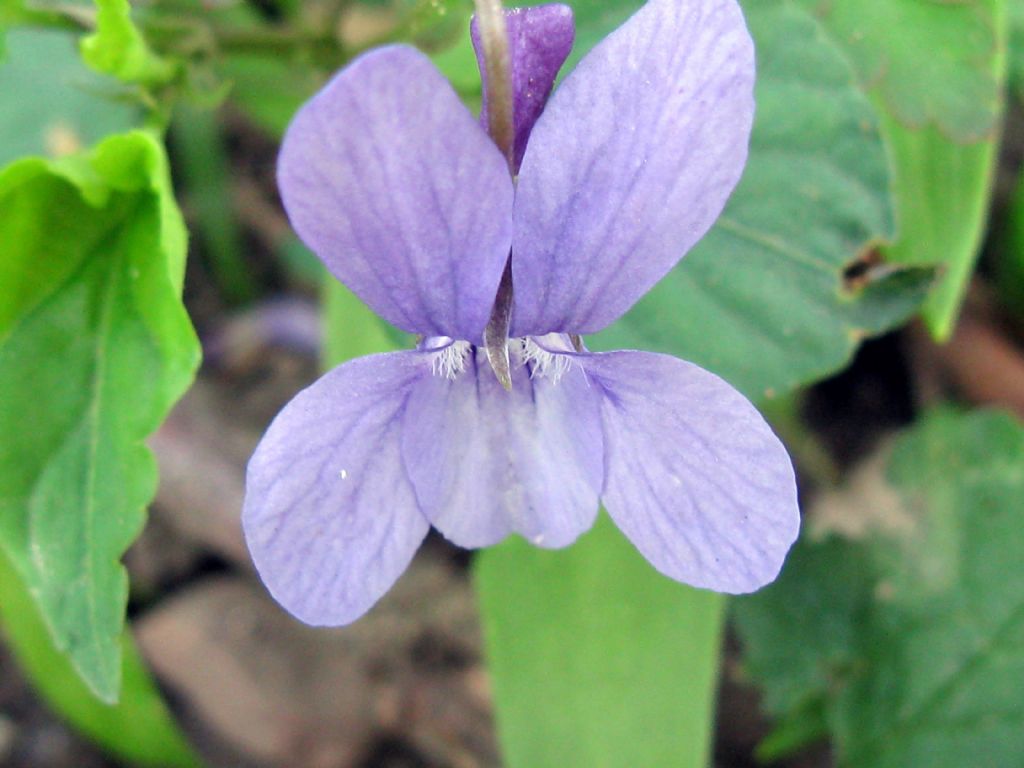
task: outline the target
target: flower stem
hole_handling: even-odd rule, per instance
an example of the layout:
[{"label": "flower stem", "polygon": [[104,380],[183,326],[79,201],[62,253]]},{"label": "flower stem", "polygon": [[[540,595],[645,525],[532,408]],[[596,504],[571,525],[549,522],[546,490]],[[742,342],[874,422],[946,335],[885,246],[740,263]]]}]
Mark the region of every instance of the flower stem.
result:
[{"label": "flower stem", "polygon": [[514,175],[514,145],[513,100],[511,74],[511,63],[505,14],[500,0],[474,0],[480,37],[483,47],[488,93],[487,103],[489,132],[493,140],[506,158],[510,171]]},{"label": "flower stem", "polygon": [[511,317],[513,294],[512,287],[511,256],[505,266],[490,319],[484,330],[484,342],[488,360],[499,382],[505,390],[511,391],[512,386],[508,345],[508,335]]},{"label": "flower stem", "polygon": [[[505,158],[511,175],[515,176],[513,106],[510,53],[505,14],[500,0],[474,0],[480,37],[483,46],[487,89],[488,129],[491,137]],[[500,384],[507,390],[512,389],[508,343],[508,339],[513,301],[511,255],[505,266],[490,319],[484,330],[484,343],[489,362]]]}]

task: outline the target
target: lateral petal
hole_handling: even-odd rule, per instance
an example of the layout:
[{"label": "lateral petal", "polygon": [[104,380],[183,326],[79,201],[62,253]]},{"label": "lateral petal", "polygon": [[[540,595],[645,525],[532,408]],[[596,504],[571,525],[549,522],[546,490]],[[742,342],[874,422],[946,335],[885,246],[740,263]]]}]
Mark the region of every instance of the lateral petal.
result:
[{"label": "lateral petal", "polygon": [[754,49],[736,0],[650,0],[637,13],[590,52],[556,90],[533,129],[521,167],[515,201],[512,269],[515,293],[512,336],[557,332],[594,333],[617,319],[645,293],[705,234],[722,210],[744,167],[753,115]]},{"label": "lateral petal", "polygon": [[752,592],[775,578],[798,531],[800,520],[794,472],[787,451],[751,403],[721,379],[694,365],[665,355],[637,352],[615,352],[585,357],[584,368],[603,393],[602,410],[607,468],[602,498],[611,517],[642,554],[662,573],[691,585],[731,593]]},{"label": "lateral petal", "polygon": [[387,591],[408,565],[429,528],[401,463],[399,431],[402,413],[413,385],[430,372],[429,361],[419,352],[401,352],[360,358],[339,366],[297,395],[272,422],[248,465],[242,524],[255,565],[268,589],[283,607],[309,625],[342,626],[360,617]]},{"label": "lateral petal", "polygon": [[512,181],[501,154],[440,73],[424,55],[407,46],[391,46],[374,50],[353,61],[297,113],[284,138],[278,164],[278,181],[285,207],[296,232],[336,276],[387,321],[411,333],[478,340],[488,319],[511,242]]},{"label": "lateral petal", "polygon": [[403,456],[423,512],[437,529],[456,545],[475,548],[493,544],[515,531],[537,546],[555,548],[567,546],[592,525],[596,515],[603,474],[603,455],[599,403],[580,366],[572,366],[560,376],[530,376],[530,365],[514,366],[512,391],[504,391],[491,370],[484,352],[479,350],[454,379],[438,376],[418,382],[408,404],[403,425]]}]

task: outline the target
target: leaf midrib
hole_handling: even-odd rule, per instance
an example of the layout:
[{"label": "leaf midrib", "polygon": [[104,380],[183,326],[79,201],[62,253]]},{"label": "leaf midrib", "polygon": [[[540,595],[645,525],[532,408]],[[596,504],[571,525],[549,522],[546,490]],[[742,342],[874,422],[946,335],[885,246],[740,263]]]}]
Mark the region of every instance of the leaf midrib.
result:
[{"label": "leaf midrib", "polygon": [[[110,275],[101,300],[101,310],[92,389],[95,394],[87,411],[89,422],[89,458],[85,494],[85,533],[86,544],[84,570],[88,573],[89,585],[97,584],[96,569],[96,555],[98,551],[94,544],[95,518],[96,511],[95,496],[97,457],[99,448],[101,403],[105,400],[109,349],[114,297],[123,272],[125,255],[123,249],[118,249],[110,264]],[[99,631],[99,611],[95,588],[87,589],[89,627],[93,648],[98,649],[103,646]],[[116,679],[118,670],[112,668],[103,676],[107,679]],[[103,663],[102,653],[96,655],[99,664]]]},{"label": "leaf midrib", "polygon": [[[95,491],[97,479],[97,457],[99,453],[101,405],[106,401],[106,378],[109,350],[109,332],[112,325],[114,299],[123,271],[126,254],[119,242],[122,225],[131,218],[137,206],[126,206],[121,215],[113,217],[108,232],[68,275],[40,298],[11,329],[12,336],[24,322],[46,308],[52,301],[76,282],[107,250],[109,262],[103,270],[108,276],[99,299],[99,321],[96,325],[95,364],[91,378],[91,395],[79,418],[70,421],[61,438],[55,442],[27,490],[25,502],[36,494],[46,469],[83,425],[88,433],[88,463],[83,491],[85,505],[82,511],[84,518],[85,555],[82,569],[91,585],[96,585],[96,551],[93,547],[95,528]],[[99,610],[95,588],[86,589],[87,613],[89,621],[87,642],[95,650],[103,646],[99,630]],[[70,648],[68,631],[55,621],[55,616],[44,610],[43,615],[59,648]],[[45,588],[50,585],[50,579],[33,567],[32,580]],[[80,669],[77,659],[71,656],[92,688],[98,681]],[[29,524],[27,546],[30,551],[34,548],[32,530]],[[102,664],[102,654],[96,653],[94,657]],[[112,676],[109,670],[102,678],[108,679]]]}]

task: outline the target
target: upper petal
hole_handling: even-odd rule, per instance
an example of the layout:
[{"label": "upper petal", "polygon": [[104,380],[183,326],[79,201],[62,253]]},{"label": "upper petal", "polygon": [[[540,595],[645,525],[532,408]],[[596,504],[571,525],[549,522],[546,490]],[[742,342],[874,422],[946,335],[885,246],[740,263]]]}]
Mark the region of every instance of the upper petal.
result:
[{"label": "upper petal", "polygon": [[775,578],[800,526],[794,470],[785,448],[749,401],[718,377],[694,365],[668,356],[637,352],[618,352],[586,356],[584,365],[591,378],[604,392],[602,407],[607,470],[602,498],[613,520],[640,551],[660,572],[691,585],[732,593],[752,592]]},{"label": "upper petal", "polygon": [[[530,133],[550,94],[559,70],[571,51],[575,32],[571,7],[561,4],[560,3],[505,10],[512,82],[514,142],[514,163],[517,171],[521,163]],[[481,40],[475,15],[471,23],[471,35],[483,82],[483,107],[481,111],[481,123],[487,128],[489,90]]]},{"label": "upper petal", "polygon": [[622,315],[704,235],[720,213],[745,164],[753,115],[754,52],[740,9],[734,0],[650,0],[634,16],[590,52],[555,92],[533,129],[520,172],[514,212],[513,271],[515,290],[513,336],[554,331],[586,333],[598,331]]},{"label": "upper petal", "polygon": [[285,136],[278,163],[278,180],[285,208],[298,234],[341,281],[388,321],[409,332],[478,340],[489,316],[511,241],[512,182],[501,154],[432,63],[414,48],[395,46],[370,51],[350,64],[297,113]]},{"label": "upper petal", "polygon": [[591,526],[596,515],[603,474],[603,455],[599,403],[579,366],[570,367],[559,376],[538,374],[531,378],[532,364],[513,366],[513,390],[504,391],[491,370],[481,350],[453,380],[439,376],[418,383],[408,405],[403,425],[403,454],[424,515],[451,541],[465,547],[489,546],[515,531],[538,546],[565,547]]},{"label": "upper petal", "polygon": [[260,576],[274,597],[295,616],[311,625],[344,625],[363,615],[383,594],[406,568],[429,528],[401,463],[399,433],[401,416],[411,387],[422,375],[430,375],[429,363],[420,352],[403,352],[360,358],[337,367],[295,397],[272,422],[248,465],[243,523],[246,539]]}]

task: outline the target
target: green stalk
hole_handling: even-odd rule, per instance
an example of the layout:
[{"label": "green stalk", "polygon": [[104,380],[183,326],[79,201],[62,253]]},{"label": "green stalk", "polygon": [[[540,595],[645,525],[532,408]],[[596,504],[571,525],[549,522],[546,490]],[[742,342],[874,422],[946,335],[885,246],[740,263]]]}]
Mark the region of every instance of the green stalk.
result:
[{"label": "green stalk", "polygon": [[676,583],[654,571],[603,513],[594,528],[569,548],[556,551],[536,549],[517,537],[477,555],[475,580],[485,632],[486,652],[493,688],[500,741],[507,768],[621,768],[625,766],[670,766],[674,768],[705,768],[709,760],[725,600],[723,596]]},{"label": "green stalk", "polygon": [[56,649],[34,601],[2,549],[0,547],[0,628],[2,635],[35,688],[53,709],[78,730],[113,755],[133,765],[166,768],[197,768],[203,764],[189,746],[167,709],[136,649],[130,633],[125,631],[122,638],[122,688],[118,704],[108,705],[97,699],[83,682],[66,655]]}]

